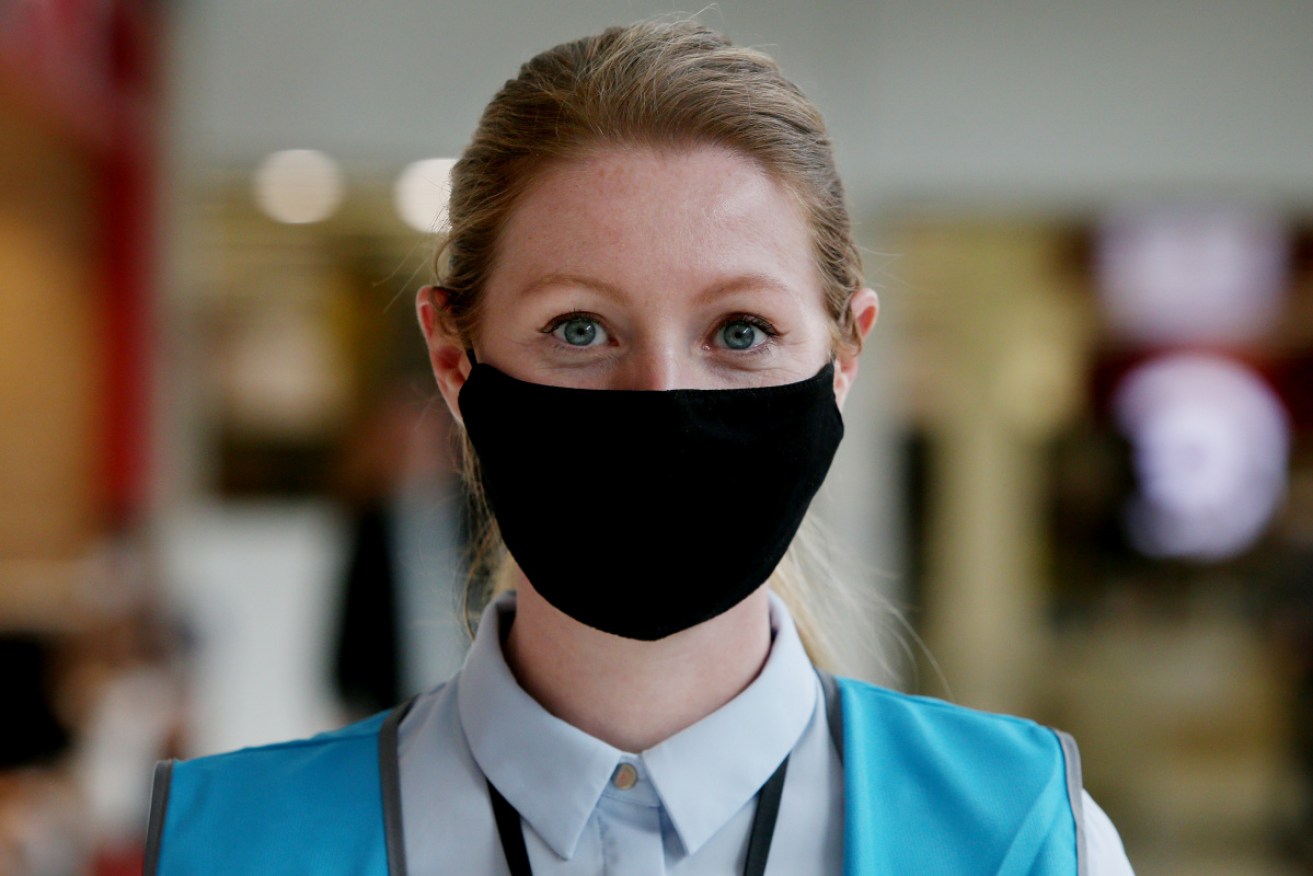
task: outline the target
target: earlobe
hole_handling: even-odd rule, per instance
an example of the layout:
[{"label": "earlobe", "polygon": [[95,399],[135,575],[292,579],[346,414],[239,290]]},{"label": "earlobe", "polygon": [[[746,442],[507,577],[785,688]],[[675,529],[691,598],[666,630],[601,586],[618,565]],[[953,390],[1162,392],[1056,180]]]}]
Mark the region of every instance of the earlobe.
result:
[{"label": "earlobe", "polygon": [[[863,343],[878,319],[879,305],[878,296],[872,289],[864,288],[855,293],[850,302],[850,313],[859,338]],[[842,409],[843,403],[857,376],[859,352],[855,349],[841,354],[836,358],[834,385],[837,405]]]},{"label": "earlobe", "polygon": [[418,291],[416,298],[416,311],[419,324],[424,337],[430,362],[437,385],[455,420],[463,424],[458,402],[460,390],[469,374],[471,366],[467,357],[465,344],[452,331],[443,313],[447,303],[447,291],[439,287],[425,286]]}]

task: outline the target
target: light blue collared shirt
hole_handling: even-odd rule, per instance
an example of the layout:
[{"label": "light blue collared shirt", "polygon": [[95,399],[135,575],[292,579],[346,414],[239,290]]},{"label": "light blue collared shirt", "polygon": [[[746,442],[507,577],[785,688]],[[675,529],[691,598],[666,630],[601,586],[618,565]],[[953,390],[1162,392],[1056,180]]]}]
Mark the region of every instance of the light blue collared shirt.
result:
[{"label": "light blue collared shirt", "polygon": [[[821,686],[783,603],[771,595],[772,647],[761,673],[744,691],[712,714],[643,753],[623,752],[551,715],[518,685],[501,652],[502,628],[513,618],[514,598],[510,594],[489,605],[461,672],[450,682],[419,697],[399,729],[403,829],[409,874],[509,874],[484,784],[489,779],[520,814],[534,876],[577,874],[725,876],[742,873],[757,792],[787,755],[790,765],[766,872],[770,876],[842,872],[842,765],[830,738]],[[1115,828],[1087,795],[1084,813],[1092,876],[1122,876],[1130,873]]]}]

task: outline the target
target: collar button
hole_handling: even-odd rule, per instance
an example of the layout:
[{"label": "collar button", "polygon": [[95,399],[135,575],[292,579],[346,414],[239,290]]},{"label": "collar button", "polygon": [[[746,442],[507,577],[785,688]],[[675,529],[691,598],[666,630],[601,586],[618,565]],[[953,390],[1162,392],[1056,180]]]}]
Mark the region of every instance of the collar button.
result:
[{"label": "collar button", "polygon": [[621,763],[615,770],[612,776],[611,781],[614,786],[621,790],[628,790],[634,787],[638,781],[638,771],[631,763]]}]

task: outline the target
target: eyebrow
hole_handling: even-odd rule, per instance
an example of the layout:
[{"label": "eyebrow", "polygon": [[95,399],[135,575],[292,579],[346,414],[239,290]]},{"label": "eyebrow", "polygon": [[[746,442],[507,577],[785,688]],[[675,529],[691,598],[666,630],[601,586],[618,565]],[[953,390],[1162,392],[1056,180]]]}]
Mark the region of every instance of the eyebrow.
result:
[{"label": "eyebrow", "polygon": [[770,275],[752,272],[733,277],[709,287],[696,298],[699,303],[743,291],[760,290],[779,294],[794,295],[794,290],[789,285]]},{"label": "eyebrow", "polygon": [[[696,296],[695,303],[702,303],[737,292],[759,289],[765,291],[792,295],[794,291],[789,285],[767,274],[751,272],[726,279],[709,287]],[[567,273],[550,273],[538,278],[523,288],[520,294],[529,295],[543,288],[553,286],[577,286],[592,290],[607,297],[619,300],[626,297],[620,288],[600,280],[583,275]]]},{"label": "eyebrow", "polygon": [[620,299],[625,297],[619,287],[586,276],[567,273],[552,273],[541,276],[521,289],[521,295],[530,295],[545,287],[566,285],[573,286],[580,286],[597,292],[611,298]]}]

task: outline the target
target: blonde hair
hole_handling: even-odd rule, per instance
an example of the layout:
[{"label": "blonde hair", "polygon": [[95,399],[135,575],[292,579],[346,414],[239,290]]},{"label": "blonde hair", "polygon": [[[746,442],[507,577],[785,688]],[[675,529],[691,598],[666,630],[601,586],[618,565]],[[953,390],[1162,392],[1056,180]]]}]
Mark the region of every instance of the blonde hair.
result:
[{"label": "blonde hair", "polygon": [[[448,294],[444,329],[472,347],[482,319],[482,291],[496,262],[500,234],[524,190],[547,168],[583,158],[591,151],[618,146],[677,147],[708,144],[726,147],[752,159],[795,197],[807,221],[836,353],[856,353],[862,341],[848,304],[862,286],[861,265],[828,135],[819,112],[768,56],[756,50],[733,46],[725,37],[693,21],[639,23],[557,46],[529,60],[488,104],[470,143],[453,169],[448,231],[435,256],[436,277]],[[513,569],[481,491],[475,455],[466,440],[463,454],[475,521],[466,603],[467,619],[490,596],[511,586]],[[788,604],[814,663],[832,667],[836,651],[814,607],[833,585],[804,572],[797,556],[809,538],[810,525],[804,527],[770,579],[773,590]]]}]

